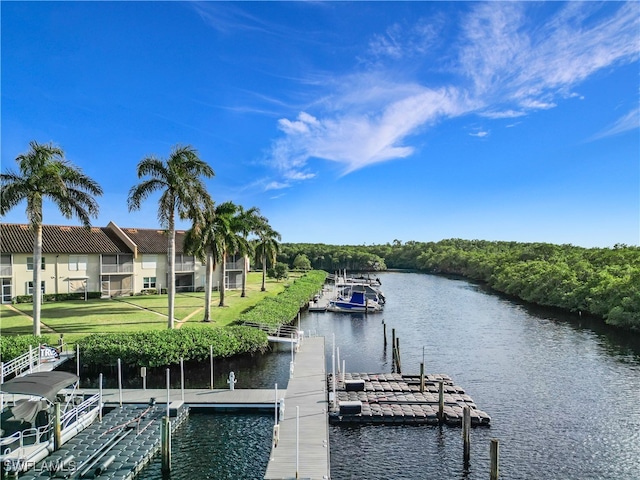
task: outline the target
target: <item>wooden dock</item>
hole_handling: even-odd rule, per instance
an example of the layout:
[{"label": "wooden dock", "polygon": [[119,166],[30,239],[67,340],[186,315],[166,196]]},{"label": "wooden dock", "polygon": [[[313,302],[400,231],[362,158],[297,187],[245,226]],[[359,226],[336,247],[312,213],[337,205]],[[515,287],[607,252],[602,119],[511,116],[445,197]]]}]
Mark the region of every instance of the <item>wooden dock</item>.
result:
[{"label": "wooden dock", "polygon": [[295,358],[294,370],[284,397],[285,409],[284,414],[279,423],[279,440],[274,444],[264,479],[328,479],[330,474],[328,424],[327,414],[328,410],[325,368],[325,346],[324,337],[313,337],[304,339]]}]

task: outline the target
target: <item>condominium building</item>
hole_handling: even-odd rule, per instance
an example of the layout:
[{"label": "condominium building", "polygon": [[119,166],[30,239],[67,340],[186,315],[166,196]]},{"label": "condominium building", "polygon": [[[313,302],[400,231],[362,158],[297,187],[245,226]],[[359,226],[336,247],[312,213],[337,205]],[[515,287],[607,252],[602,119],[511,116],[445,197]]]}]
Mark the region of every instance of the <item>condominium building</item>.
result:
[{"label": "condominium building", "polygon": [[[41,270],[41,290],[43,294],[98,292],[104,297],[118,296],[149,292],[160,292],[167,286],[167,264],[168,239],[166,230],[152,229],[122,228],[111,222],[105,227],[92,227],[43,225]],[[11,303],[16,296],[33,294],[33,253],[34,233],[28,224],[0,224],[0,275],[2,303]],[[176,292],[204,290],[206,267],[192,256],[185,254],[183,249],[184,231],[176,231],[175,244],[175,278]],[[244,257],[230,255],[227,259],[225,275],[225,287],[231,289],[240,288],[245,267]],[[222,268],[218,266],[214,272],[213,290],[220,288]]]}]

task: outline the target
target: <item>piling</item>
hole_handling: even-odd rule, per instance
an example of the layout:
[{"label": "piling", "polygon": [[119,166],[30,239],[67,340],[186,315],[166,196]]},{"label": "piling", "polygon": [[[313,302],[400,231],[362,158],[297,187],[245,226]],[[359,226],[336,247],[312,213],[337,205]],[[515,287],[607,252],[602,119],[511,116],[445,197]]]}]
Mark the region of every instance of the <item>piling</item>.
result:
[{"label": "piling", "polygon": [[420,366],[420,392],[423,393],[424,393],[425,387],[425,382],[424,367],[424,363],[421,363]]},{"label": "piling", "polygon": [[395,328],[392,328],[392,365],[395,369],[396,361],[396,354],[395,347],[396,345]]},{"label": "piling", "polygon": [[384,346],[384,347],[386,351],[387,343],[387,339],[386,324],[384,320],[382,320],[383,328]]},{"label": "piling", "polygon": [[121,360],[119,357],[117,360],[117,376],[118,380],[119,400],[119,405],[121,409],[123,405],[122,396],[122,383],[121,364]]},{"label": "piling", "polygon": [[163,473],[169,473],[171,470],[171,424],[169,416],[165,416],[162,418],[161,431],[161,469]]},{"label": "piling", "polygon": [[499,474],[499,439],[491,439],[490,450],[490,480],[498,480]]},{"label": "piling", "polygon": [[76,347],[76,374],[78,377],[78,386],[80,386],[80,346],[77,342]]},{"label": "piling", "polygon": [[464,406],[463,409],[462,432],[463,442],[463,463],[465,468],[469,468],[468,467],[470,459],[470,437],[471,421],[470,410],[468,406]]},{"label": "piling", "polygon": [[396,338],[396,365],[397,373],[401,373],[401,362],[400,347],[400,343],[399,338]]},{"label": "piling", "polygon": [[213,347],[214,346],[210,345],[210,387],[213,391],[214,387],[214,368],[213,351]]},{"label": "piling", "polygon": [[440,423],[444,423],[444,383],[441,379],[438,383],[439,383],[439,404],[438,415]]},{"label": "piling", "polygon": [[59,402],[56,402],[54,406],[54,450],[58,450],[62,444],[62,436],[61,413],[61,406]]}]

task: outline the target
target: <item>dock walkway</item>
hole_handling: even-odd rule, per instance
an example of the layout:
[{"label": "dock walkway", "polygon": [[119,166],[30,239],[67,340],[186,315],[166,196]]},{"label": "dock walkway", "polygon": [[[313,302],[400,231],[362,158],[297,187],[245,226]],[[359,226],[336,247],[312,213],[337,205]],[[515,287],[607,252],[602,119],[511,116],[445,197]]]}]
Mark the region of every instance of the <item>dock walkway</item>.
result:
[{"label": "dock walkway", "polygon": [[[182,401],[190,408],[204,408],[239,409],[243,408],[258,409],[275,409],[275,389],[269,389],[209,389],[203,388],[201,389],[185,389],[183,398],[183,391],[179,389],[169,389],[169,402]],[[155,398],[156,404],[167,404],[167,389],[122,389],[122,404],[148,404],[151,398]],[[103,403],[107,406],[120,406],[120,389],[103,389]],[[80,390],[87,394],[91,395],[98,393],[99,389],[84,388]],[[278,390],[278,396],[282,398],[287,390]]]},{"label": "dock walkway", "polygon": [[285,408],[284,416],[280,419],[278,441],[272,448],[270,459],[264,479],[328,479],[330,470],[329,463],[329,444],[327,411],[328,407],[327,400],[325,365],[325,344],[324,337],[313,337],[304,339],[296,356],[294,370],[288,384],[284,398]]}]

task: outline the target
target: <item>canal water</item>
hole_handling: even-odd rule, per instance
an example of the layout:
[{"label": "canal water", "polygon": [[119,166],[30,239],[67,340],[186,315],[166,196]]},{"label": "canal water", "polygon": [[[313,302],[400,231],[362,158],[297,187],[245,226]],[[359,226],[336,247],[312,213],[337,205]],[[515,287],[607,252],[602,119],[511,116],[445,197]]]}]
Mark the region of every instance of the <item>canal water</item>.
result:
[{"label": "canal water", "polygon": [[[307,332],[326,336],[327,369],[330,373],[333,338],[348,372],[391,372],[391,348],[384,349],[382,321],[386,324],[389,345],[392,327],[399,338],[403,373],[418,373],[423,358],[428,373],[447,373],[492,419],[489,427],[471,429],[471,460],[467,469],[463,465],[460,427],[416,426],[330,426],[331,475],[333,479],[486,479],[489,475],[489,451],[491,438],[500,440],[500,479],[591,479],[632,480],[640,478],[640,337],[618,332],[589,319],[526,306],[491,293],[467,281],[423,274],[390,272],[379,275],[387,302],[383,312],[366,316],[331,313],[305,313],[300,326]],[[175,434],[172,479],[260,479],[264,474],[270,453],[272,414],[196,414]],[[229,370],[235,369],[239,388],[285,386],[290,358],[289,347],[281,345],[264,357],[216,363],[216,388],[223,387]],[[210,385],[209,364],[186,368],[186,386],[201,387]],[[144,480],[161,478],[158,458],[138,477]],[[141,380],[133,378],[131,387]]]}]

